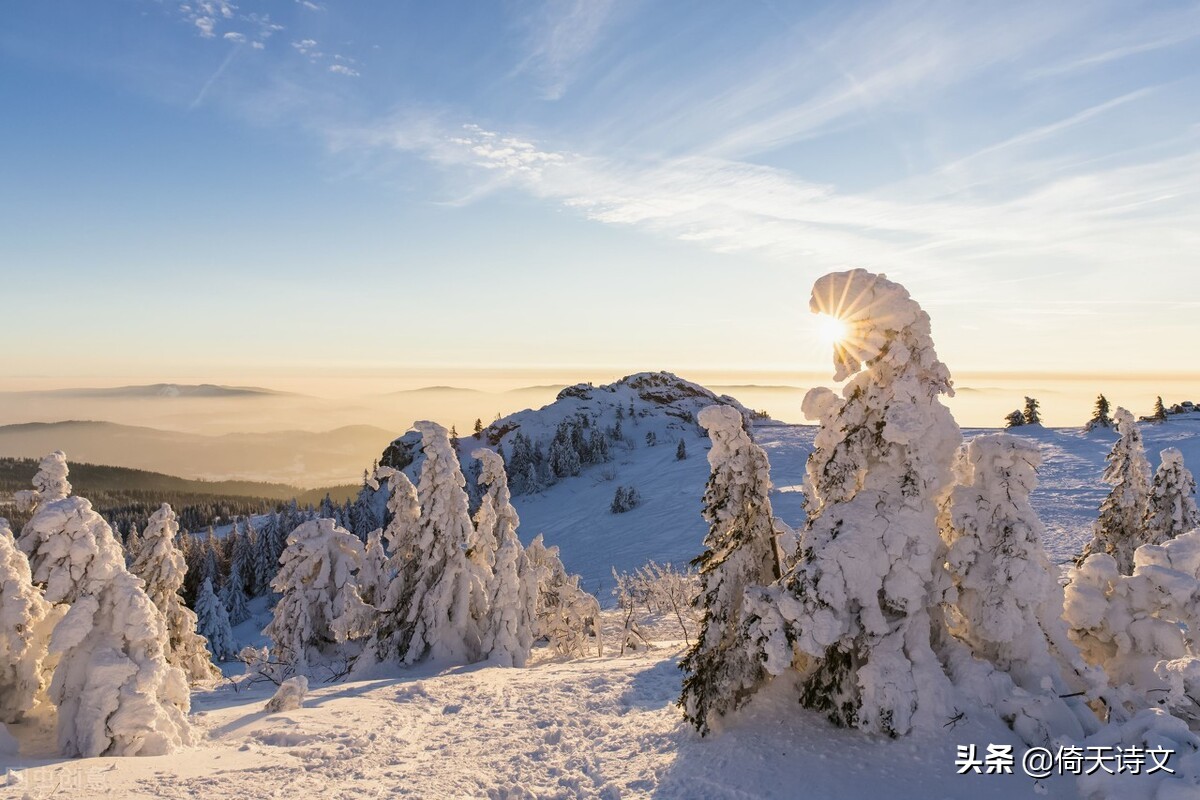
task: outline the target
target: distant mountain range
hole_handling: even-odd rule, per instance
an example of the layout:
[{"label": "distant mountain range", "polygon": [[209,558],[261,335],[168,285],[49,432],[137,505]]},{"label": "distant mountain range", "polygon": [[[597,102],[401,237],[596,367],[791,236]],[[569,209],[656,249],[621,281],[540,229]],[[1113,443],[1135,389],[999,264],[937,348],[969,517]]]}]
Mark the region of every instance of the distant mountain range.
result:
[{"label": "distant mountain range", "polygon": [[347,426],[324,432],[284,431],[265,433],[241,433],[212,436],[93,421],[65,421],[0,426],[0,456],[36,458],[59,448],[73,461],[112,465],[201,479],[270,481],[308,487],[358,482],[363,469],[369,466],[395,434],[380,428],[369,426]]},{"label": "distant mountain range", "polygon": [[182,397],[189,398],[250,397],[255,396],[287,396],[293,394],[259,387],[244,387],[209,384],[183,384],[157,383],[145,385],[134,385],[114,387],[88,387],[12,392],[7,392],[3,394],[16,395],[79,398],[124,398],[151,397],[172,398]]}]

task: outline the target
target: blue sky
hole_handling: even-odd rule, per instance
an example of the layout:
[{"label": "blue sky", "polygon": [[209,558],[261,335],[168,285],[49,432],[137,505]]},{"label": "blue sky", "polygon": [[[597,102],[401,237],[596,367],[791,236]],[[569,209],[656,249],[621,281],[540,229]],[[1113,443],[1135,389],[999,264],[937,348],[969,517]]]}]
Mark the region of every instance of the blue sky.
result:
[{"label": "blue sky", "polygon": [[118,0],[6,4],[0,36],[0,270],[10,291],[6,375],[233,379],[247,376],[352,369],[386,372],[413,366],[811,370],[828,364],[807,309],[808,289],[823,272],[861,265],[902,281],[931,313],[941,356],[958,370],[1195,374],[1200,288],[1200,3],[670,3],[646,2],[460,3]]}]

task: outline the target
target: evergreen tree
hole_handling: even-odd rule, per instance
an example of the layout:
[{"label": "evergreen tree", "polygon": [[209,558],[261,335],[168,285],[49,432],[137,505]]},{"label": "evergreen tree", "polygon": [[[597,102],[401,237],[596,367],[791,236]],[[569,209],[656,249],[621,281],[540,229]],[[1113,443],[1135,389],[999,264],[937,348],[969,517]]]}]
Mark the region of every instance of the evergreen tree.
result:
[{"label": "evergreen tree", "polygon": [[254,543],[253,564],[253,578],[250,588],[252,596],[261,596],[270,592],[270,584],[278,570],[278,562],[274,550],[279,524],[279,514],[275,512],[268,516],[257,536]]},{"label": "evergreen tree", "polygon": [[167,661],[168,632],[165,621],[142,587],[142,582],[126,569],[123,550],[107,524],[86,499],[71,496],[65,457],[59,450],[43,460],[32,491],[21,494],[19,502],[36,510],[23,528],[19,546],[29,558],[33,583],[44,587],[45,601],[70,606],[50,637],[49,659],[57,661],[47,697],[58,707],[58,738],[61,755],[75,757],[168,754],[192,742],[187,715],[191,703],[184,672]]},{"label": "evergreen tree", "polygon": [[[996,693],[999,676],[977,667],[979,659],[1008,677],[1013,684],[994,705],[1028,744],[1043,744],[1065,734],[1079,740],[1096,729],[1098,720],[1082,699],[1094,683],[1086,678],[1091,671],[1070,639],[1062,616],[1064,598],[1056,573],[1042,545],[1044,529],[1028,498],[1036,487],[1041,455],[1036,445],[1024,438],[999,433],[978,436],[961,450],[955,467],[958,483],[942,507],[940,523],[953,590],[947,593],[946,618],[949,631],[970,649],[970,657],[948,660],[958,665],[955,675],[973,697],[987,698]],[[977,676],[979,688],[972,690],[970,676]]]},{"label": "evergreen tree", "polygon": [[536,602],[537,584],[525,552],[516,535],[520,519],[511,504],[503,462],[497,454],[485,449],[478,449],[472,455],[482,463],[480,483],[487,487],[475,519],[478,544],[472,548],[473,554],[487,547],[492,547],[490,556],[472,555],[486,563],[486,569],[479,570],[486,580],[486,595],[480,611],[485,615],[482,630],[481,656],[498,665],[524,667],[532,647],[536,622]]},{"label": "evergreen tree", "polygon": [[707,457],[712,470],[705,493],[703,515],[709,526],[704,552],[692,562],[700,571],[700,594],[695,603],[705,608],[700,636],[679,665],[686,674],[680,703],[687,719],[703,734],[708,733],[714,720],[739,707],[766,678],[762,659],[748,641],[742,622],[742,602],[746,587],[767,585],[780,577],[770,498],[769,466],[766,453],[751,440],[744,429],[742,416],[735,408],[713,405],[700,411],[699,422],[714,442]]},{"label": "evergreen tree", "polygon": [[480,654],[480,620],[471,616],[471,600],[483,587],[478,586],[478,574],[465,554],[474,535],[464,488],[465,481],[445,428],[435,423],[426,421],[414,424],[422,435],[422,447],[425,457],[418,487],[421,515],[417,523],[420,539],[429,544],[420,554],[408,618],[414,622],[404,661],[410,664],[428,658],[436,662],[467,663],[477,660]]},{"label": "evergreen tree", "polygon": [[180,592],[183,586],[187,569],[186,561],[175,543],[179,530],[177,519],[170,505],[164,503],[149,519],[137,557],[131,566],[131,572],[143,581],[147,595],[163,616],[167,626],[168,642],[165,652],[168,662],[182,669],[192,684],[215,680],[221,675],[212,663],[210,651],[204,638],[197,633],[197,619],[193,611],[184,605]]},{"label": "evergreen tree", "polygon": [[480,439],[483,429],[483,425],[481,419],[477,418],[474,423],[474,436],[476,439]]},{"label": "evergreen tree", "polygon": [[1150,420],[1156,423],[1166,422],[1167,418],[1167,413],[1162,400],[1162,396],[1157,396],[1156,400]]},{"label": "evergreen tree", "polygon": [[359,594],[364,602],[373,606],[379,606],[385,597],[389,581],[387,557],[382,541],[383,529],[377,528],[368,534],[361,567],[358,574]]},{"label": "evergreen tree", "polygon": [[1200,516],[1194,496],[1196,484],[1192,474],[1184,464],[1182,453],[1177,448],[1167,448],[1160,453],[1161,463],[1156,472],[1149,492],[1144,522],[1145,540],[1151,544],[1162,544],[1200,526]]},{"label": "evergreen tree", "polygon": [[370,479],[368,473],[364,470],[362,484],[349,515],[351,523],[351,531],[365,542],[371,532],[383,526],[383,520],[379,519],[374,504],[375,489],[370,485]]},{"label": "evergreen tree", "polygon": [[1110,414],[1110,406],[1109,402],[1103,394],[1099,394],[1094,407],[1093,415],[1086,425],[1085,430],[1090,431],[1100,428],[1111,428],[1113,423]]},{"label": "evergreen tree", "polygon": [[135,524],[130,523],[124,544],[125,555],[127,566],[131,565],[138,557],[141,547],[142,539]]},{"label": "evergreen tree", "polygon": [[1022,413],[1024,424],[1028,425],[1041,424],[1040,411],[1040,404],[1035,398],[1029,397],[1025,397],[1025,404]]},{"label": "evergreen tree", "polygon": [[231,569],[229,577],[221,589],[219,595],[227,611],[230,625],[235,627],[251,617],[247,603],[247,599],[242,571],[237,569]]},{"label": "evergreen tree", "polygon": [[387,467],[380,467],[376,473],[379,478],[387,479],[389,492],[387,504],[390,519],[383,535],[390,555],[385,568],[388,584],[382,596],[375,604],[378,608],[377,625],[370,648],[377,661],[403,661],[412,637],[413,623],[410,613],[413,593],[417,585],[417,568],[425,559],[425,551],[431,544],[423,535],[419,524],[421,512],[416,489],[404,473]]},{"label": "evergreen tree", "polygon": [[51,631],[66,610],[64,606],[52,607],[33,584],[27,558],[16,545],[7,519],[0,518],[0,723],[17,723],[45,698],[45,691],[53,665],[48,653]]},{"label": "evergreen tree", "polygon": [[1020,410],[1015,410],[1005,417],[1005,428],[1011,428],[1025,425],[1025,418],[1023,412]]},{"label": "evergreen tree", "polygon": [[344,655],[341,645],[368,634],[374,619],[374,609],[364,603],[358,593],[357,574],[362,562],[363,546],[359,539],[326,517],[305,522],[289,534],[281,565],[272,587],[281,597],[274,609],[273,618],[263,632],[272,642],[272,650],[280,661],[291,665],[302,672],[311,664]]},{"label": "evergreen tree", "polygon": [[211,580],[206,578],[197,592],[196,608],[197,630],[207,640],[215,658],[223,662],[232,659],[237,651],[232,632],[230,620],[225,606],[213,590]]},{"label": "evergreen tree", "polygon": [[1119,407],[1114,416],[1116,429],[1119,437],[1106,459],[1108,463],[1102,479],[1113,488],[1100,506],[1099,517],[1094,526],[1094,536],[1077,560],[1080,565],[1092,553],[1107,553],[1115,559],[1119,573],[1126,575],[1133,573],[1133,552],[1148,540],[1143,524],[1146,515],[1150,480],[1150,468],[1145,455],[1141,434],[1131,413]]},{"label": "evergreen tree", "polygon": [[937,524],[938,507],[951,486],[951,465],[962,434],[938,396],[953,394],[948,368],[936,357],[928,316],[900,285],[860,269],[826,275],[815,284],[809,308],[838,314],[850,332],[835,348],[836,381],[850,378],[840,398],[827,388],[810,390],[803,403],[804,415],[820,421],[804,484],[807,518],[796,563],[777,584],[748,598],[750,634],[766,655],[764,665],[771,674],[782,674],[796,664],[801,666],[800,703],[826,713],[834,723],[898,736],[914,728],[939,728],[953,712],[949,704],[952,685],[933,649],[935,621],[940,619],[941,541]]},{"label": "evergreen tree", "polygon": [[685,442],[682,438],[678,443],[675,456],[676,460],[685,460],[687,457],[687,452]]}]

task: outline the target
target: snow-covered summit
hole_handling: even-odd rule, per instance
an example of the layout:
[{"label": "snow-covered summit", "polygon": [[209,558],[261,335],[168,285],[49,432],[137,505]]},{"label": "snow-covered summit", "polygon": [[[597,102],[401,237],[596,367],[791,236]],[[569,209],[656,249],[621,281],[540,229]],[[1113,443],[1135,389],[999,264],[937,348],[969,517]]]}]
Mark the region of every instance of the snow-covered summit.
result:
[{"label": "snow-covered summit", "polygon": [[[708,472],[704,455],[711,443],[697,421],[702,409],[721,404],[743,419],[748,431],[754,419],[765,419],[734,399],[667,372],[640,372],[607,385],[578,384],[561,389],[555,401],[539,409],[528,409],[497,419],[476,433],[458,431],[457,447],[474,505],[478,500],[479,462],[470,455],[481,446],[503,454],[515,503],[522,516],[521,538],[526,542],[543,532],[548,543],[560,545],[569,570],[583,574],[587,590],[604,592],[612,569],[633,570],[652,558],[685,562],[699,553],[705,527],[700,514],[700,499]],[[400,470],[416,480],[422,460],[419,431],[411,431],[390,443],[380,462]],[[616,504],[625,510],[614,513],[614,497],[620,489],[636,489],[637,501]]]}]

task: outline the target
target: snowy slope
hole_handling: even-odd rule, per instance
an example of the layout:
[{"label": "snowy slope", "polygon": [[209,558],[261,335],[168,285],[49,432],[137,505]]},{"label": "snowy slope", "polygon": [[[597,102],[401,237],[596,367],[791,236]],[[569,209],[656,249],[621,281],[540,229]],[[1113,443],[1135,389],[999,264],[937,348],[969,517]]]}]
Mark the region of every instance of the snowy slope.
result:
[{"label": "snowy slope", "polygon": [[1038,785],[1021,775],[955,775],[956,744],[1020,743],[1006,727],[968,718],[951,730],[928,738],[878,739],[831,727],[821,716],[797,708],[783,685],[763,692],[737,720],[717,735],[703,740],[683,723],[674,701],[679,691],[679,642],[661,641],[657,650],[633,655],[564,662],[545,656],[530,669],[464,667],[437,674],[418,669],[366,682],[315,686],[301,709],[267,715],[262,708],[273,687],[261,685],[236,692],[229,686],[196,696],[194,718],[203,742],[179,757],[69,760],[29,757],[8,760],[19,772],[12,796],[46,797],[53,787],[77,787],[77,797],[180,798],[344,798],[375,797],[464,798],[664,798],[775,798],[937,800],[945,798],[1074,798],[1074,788],[1061,778]]}]

